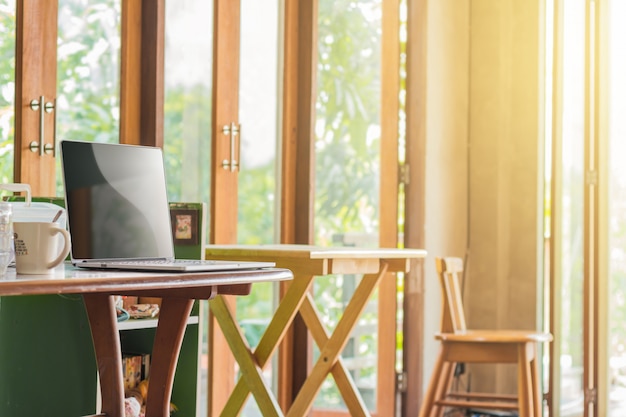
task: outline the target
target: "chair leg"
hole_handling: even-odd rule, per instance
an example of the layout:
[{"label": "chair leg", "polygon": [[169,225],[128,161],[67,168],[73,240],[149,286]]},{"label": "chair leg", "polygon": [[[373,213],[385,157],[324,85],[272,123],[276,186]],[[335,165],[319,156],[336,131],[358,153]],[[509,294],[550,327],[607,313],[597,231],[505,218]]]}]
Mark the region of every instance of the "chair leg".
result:
[{"label": "chair leg", "polygon": [[534,416],[534,408],[532,402],[534,396],[533,389],[531,371],[531,360],[528,350],[529,344],[523,343],[518,346],[517,372],[518,376],[517,380],[518,386],[518,395],[519,417],[540,417],[538,416]]},{"label": "chair leg", "polygon": [[429,385],[425,394],[419,413],[419,417],[433,417],[433,413],[434,402],[438,393],[440,384],[440,378],[442,377],[445,363],[444,358],[444,348],[442,346],[431,376]]},{"label": "chair leg", "polygon": [[536,345],[533,345],[533,349],[534,353],[530,365],[531,378],[533,399],[533,405],[534,417],[539,417],[543,415],[542,408],[543,410],[543,398],[541,390],[541,378],[539,374],[538,367],[539,359],[537,356],[537,349]]},{"label": "chair leg", "polygon": [[[456,362],[451,362],[445,361],[442,368],[441,375],[437,385],[437,390],[435,396],[435,401],[443,399],[446,397],[448,392],[450,391],[454,373]],[[435,404],[433,410],[434,408],[434,414],[439,417],[443,417],[444,415],[445,407]]]}]

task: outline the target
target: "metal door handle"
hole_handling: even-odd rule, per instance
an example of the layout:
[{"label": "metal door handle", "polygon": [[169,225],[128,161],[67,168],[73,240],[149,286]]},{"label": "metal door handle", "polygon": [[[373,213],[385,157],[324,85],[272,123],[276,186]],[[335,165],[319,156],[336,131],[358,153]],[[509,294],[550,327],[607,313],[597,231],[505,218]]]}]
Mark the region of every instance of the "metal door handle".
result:
[{"label": "metal door handle", "polygon": [[[40,157],[47,153],[52,152],[53,156],[55,155],[55,148],[54,144],[45,144],[45,118],[44,120],[45,113],[49,113],[53,112],[56,106],[56,99],[52,102],[45,103],[45,97],[40,95],[39,100],[33,99],[30,103],[31,110],[40,112],[39,122],[39,141],[31,141],[28,148],[33,152],[39,153]],[[53,140],[56,144],[56,118],[55,116],[54,127],[54,136]]]},{"label": "metal door handle", "polygon": [[230,143],[230,154],[229,159],[224,159],[222,162],[222,166],[223,168],[232,172],[240,170],[240,162],[237,160],[240,159],[240,147],[241,125],[238,125],[231,121],[230,125],[224,125],[222,131],[226,135],[229,137]]}]

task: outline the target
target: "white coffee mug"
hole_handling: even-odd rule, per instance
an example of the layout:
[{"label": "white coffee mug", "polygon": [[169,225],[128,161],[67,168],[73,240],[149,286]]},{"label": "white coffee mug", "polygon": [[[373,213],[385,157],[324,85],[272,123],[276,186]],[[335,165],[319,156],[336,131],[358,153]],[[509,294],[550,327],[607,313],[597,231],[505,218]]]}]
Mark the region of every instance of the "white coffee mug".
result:
[{"label": "white coffee mug", "polygon": [[[55,267],[62,263],[69,253],[71,242],[69,233],[60,227],[58,223],[46,222],[14,222],[14,237],[16,269],[17,274],[47,274],[51,273]],[[60,233],[63,238],[63,248],[59,254],[59,239],[57,237]]]}]

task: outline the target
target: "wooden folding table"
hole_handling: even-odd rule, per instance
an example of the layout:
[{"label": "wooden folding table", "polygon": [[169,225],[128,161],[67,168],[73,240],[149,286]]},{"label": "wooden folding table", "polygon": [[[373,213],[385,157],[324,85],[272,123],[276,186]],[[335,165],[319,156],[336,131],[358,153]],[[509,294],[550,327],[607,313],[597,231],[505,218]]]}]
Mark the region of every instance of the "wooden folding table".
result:
[{"label": "wooden folding table", "polygon": [[[257,347],[252,351],[244,339],[229,305],[220,296],[210,302],[210,308],[219,324],[241,370],[241,377],[222,412],[222,416],[237,416],[251,392],[263,416],[283,416],[282,406],[289,409],[285,412],[286,416],[300,417],[306,415],[328,374],[332,374],[351,416],[370,416],[368,411],[342,360],[340,355],[358,319],[381,279],[388,272],[409,272],[411,259],[426,257],[426,251],[417,249],[333,247],[320,247],[304,245],[209,245],[206,250],[206,259],[233,259],[274,261],[277,267],[290,269],[294,275]],[[262,378],[262,372],[277,349],[298,312],[302,317],[320,351],[320,356],[291,404],[280,404]],[[309,290],[315,277],[328,274],[364,274],[332,334],[324,326]]]}]

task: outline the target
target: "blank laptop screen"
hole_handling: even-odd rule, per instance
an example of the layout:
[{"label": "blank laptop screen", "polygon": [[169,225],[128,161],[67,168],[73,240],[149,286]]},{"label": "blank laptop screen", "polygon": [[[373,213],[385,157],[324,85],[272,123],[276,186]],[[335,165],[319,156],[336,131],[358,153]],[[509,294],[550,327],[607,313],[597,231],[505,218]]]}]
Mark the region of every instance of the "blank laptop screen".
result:
[{"label": "blank laptop screen", "polygon": [[66,205],[69,228],[72,238],[72,259],[151,258],[170,258],[174,256],[162,153],[159,148],[128,145],[62,141],[61,148],[66,196]]}]

